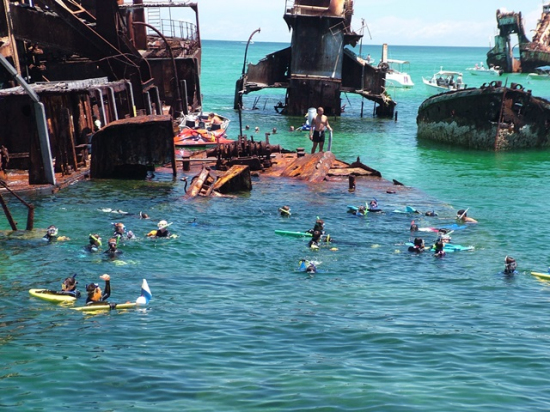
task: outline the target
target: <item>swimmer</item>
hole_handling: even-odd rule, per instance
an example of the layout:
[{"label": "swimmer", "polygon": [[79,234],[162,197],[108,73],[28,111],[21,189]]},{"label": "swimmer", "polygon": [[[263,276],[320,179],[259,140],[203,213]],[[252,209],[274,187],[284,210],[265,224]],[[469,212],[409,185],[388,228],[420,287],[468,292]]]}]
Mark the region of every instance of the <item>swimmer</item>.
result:
[{"label": "swimmer", "polygon": [[119,255],[123,253],[122,251],[118,250],[118,239],[115,237],[113,237],[108,240],[108,249],[103,253],[112,257]]},{"label": "swimmer", "polygon": [[318,249],[319,247],[319,243],[321,239],[321,232],[317,230],[316,229],[313,233],[312,237],[308,244],[309,247],[313,249]]},{"label": "swimmer", "polygon": [[434,245],[434,249],[435,251],[434,256],[438,257],[442,257],[446,254],[444,250],[444,243],[442,239],[440,238],[438,238]]},{"label": "swimmer", "polygon": [[59,236],[58,233],[58,229],[55,225],[50,225],[48,228],[46,233],[43,237],[43,239],[49,242],[58,241],[62,241],[71,240],[66,236]]},{"label": "swimmer", "polygon": [[87,250],[93,252],[97,252],[101,246],[102,245],[101,238],[98,234],[90,234],[89,237],[89,244],[84,248]]},{"label": "swimmer", "polygon": [[308,273],[316,273],[317,271],[316,265],[312,262],[305,259],[301,259],[299,263],[300,267],[300,271],[304,271]]},{"label": "swimmer", "polygon": [[105,281],[105,286],[103,292],[98,283],[91,283],[86,285],[87,298],[86,299],[86,305],[111,304],[105,300],[110,297],[111,292],[110,285],[110,277],[108,274],[104,274],[98,277]]},{"label": "swimmer", "polygon": [[415,238],[413,244],[415,245],[413,246],[409,246],[408,250],[411,252],[420,253],[424,251],[425,247],[424,240],[421,238]]},{"label": "swimmer", "polygon": [[457,220],[461,221],[465,223],[477,223],[477,220],[474,219],[470,217],[468,217],[467,213],[468,209],[465,210],[463,209],[457,211]]},{"label": "swimmer", "polygon": [[122,238],[132,239],[136,237],[132,231],[126,231],[126,228],[124,224],[120,222],[116,223],[112,223],[114,226],[114,232],[113,237],[117,238],[118,241]]},{"label": "swimmer", "polygon": [[419,229],[418,225],[416,224],[414,220],[412,220],[411,223],[410,228],[410,232],[412,233],[418,231]]},{"label": "swimmer", "polygon": [[290,209],[291,211],[290,207],[285,205],[277,210],[279,211],[281,216],[285,217],[289,217],[291,214]]},{"label": "swimmer", "polygon": [[506,256],[505,259],[505,266],[504,273],[507,274],[512,274],[516,272],[517,264],[516,265],[516,260],[510,256]]},{"label": "swimmer", "polygon": [[147,235],[147,237],[167,238],[171,236],[171,235],[167,228],[173,223],[169,223],[165,220],[161,220],[157,225],[158,229],[150,231]]}]

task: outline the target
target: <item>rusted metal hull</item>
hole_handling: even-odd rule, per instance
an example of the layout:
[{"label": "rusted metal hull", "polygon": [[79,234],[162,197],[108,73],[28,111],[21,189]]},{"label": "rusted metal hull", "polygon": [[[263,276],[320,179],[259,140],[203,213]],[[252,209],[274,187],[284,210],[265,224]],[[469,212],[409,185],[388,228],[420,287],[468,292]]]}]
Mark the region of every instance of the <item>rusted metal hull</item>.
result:
[{"label": "rusted metal hull", "polygon": [[530,91],[525,91],[520,85],[512,84],[510,88],[502,87],[500,82],[493,82],[488,86],[468,89],[436,95],[425,100],[419,108],[417,118],[418,138],[435,141],[475,149],[502,151],[516,149],[548,147],[550,143],[550,101],[532,96]]},{"label": "rusted metal hull", "polygon": [[148,171],[154,171],[155,165],[169,163],[173,166],[173,175],[176,176],[172,121],[170,116],[152,115],[150,116],[142,116],[116,121],[110,124],[96,133],[92,140],[91,178],[119,178],[142,179],[147,176]]},{"label": "rusted metal hull", "polygon": [[[523,25],[521,12],[517,13],[497,10],[496,17],[499,30],[499,34],[495,36],[495,45],[487,54],[487,62],[489,66],[498,66],[506,73],[528,73],[535,72],[535,68],[542,66],[550,65],[550,40],[549,36],[550,30],[550,5],[544,5],[542,14],[535,29],[532,41],[527,38],[525,32]],[[519,60],[514,57],[513,49],[517,43],[519,51]],[[511,35],[517,35],[517,41],[512,41]]]},{"label": "rusted metal hull", "polygon": [[[266,88],[287,88],[284,105],[282,101],[275,109],[285,114],[296,116],[305,114],[309,108],[322,106],[328,116],[340,116],[342,111],[341,93],[356,93],[377,103],[376,115],[389,117],[393,116],[395,104],[385,92],[385,79],[386,69],[372,67],[344,46],[349,45],[355,46],[362,36],[351,30],[351,17],[353,13],[353,1],[295,0],[287,10],[284,18],[292,32],[291,47],[272,53],[256,64],[249,64],[247,70],[236,83],[234,106],[237,110],[242,104],[242,95]],[[346,3],[346,8],[339,8],[338,3]]]}]

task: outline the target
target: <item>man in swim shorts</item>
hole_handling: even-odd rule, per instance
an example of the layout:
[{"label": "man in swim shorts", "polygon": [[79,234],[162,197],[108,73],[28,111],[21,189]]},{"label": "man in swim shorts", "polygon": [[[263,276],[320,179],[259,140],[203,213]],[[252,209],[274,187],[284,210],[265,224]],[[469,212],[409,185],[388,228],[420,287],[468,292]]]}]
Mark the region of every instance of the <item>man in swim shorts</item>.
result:
[{"label": "man in swim shorts", "polygon": [[310,138],[313,142],[311,153],[314,154],[318,145],[319,145],[319,152],[323,152],[323,150],[325,139],[325,132],[327,129],[332,132],[332,128],[329,124],[328,118],[324,115],[324,110],[321,106],[317,110],[317,115],[312,121],[312,127],[310,131]]}]

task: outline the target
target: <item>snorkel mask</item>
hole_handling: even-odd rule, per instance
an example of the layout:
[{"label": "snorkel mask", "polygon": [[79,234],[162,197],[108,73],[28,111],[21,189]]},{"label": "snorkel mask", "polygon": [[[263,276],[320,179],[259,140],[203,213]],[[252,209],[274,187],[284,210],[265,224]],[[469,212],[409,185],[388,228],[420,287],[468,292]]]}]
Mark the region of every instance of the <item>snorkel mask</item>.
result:
[{"label": "snorkel mask", "polygon": [[97,234],[90,234],[89,237],[89,241],[91,245],[100,246],[102,245],[100,236]]}]

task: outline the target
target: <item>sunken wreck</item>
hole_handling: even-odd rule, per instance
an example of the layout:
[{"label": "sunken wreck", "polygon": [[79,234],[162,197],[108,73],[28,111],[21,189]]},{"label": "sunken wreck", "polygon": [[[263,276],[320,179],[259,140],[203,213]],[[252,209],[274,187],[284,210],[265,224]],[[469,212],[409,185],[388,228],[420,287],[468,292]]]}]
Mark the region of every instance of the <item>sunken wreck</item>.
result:
[{"label": "sunken wreck", "polygon": [[341,93],[355,93],[376,103],[375,114],[384,117],[392,117],[394,113],[395,103],[385,91],[385,77],[388,67],[374,67],[345,46],[355,47],[362,37],[351,29],[351,20],[353,13],[353,0],[286,0],[284,19],[292,33],[290,47],[270,54],[256,64],[249,64],[246,69],[246,55],[241,78],[236,82],[234,109],[242,107],[243,95],[267,88],[286,88],[285,103],[281,102],[274,109],[288,115],[303,115],[311,107],[323,106],[327,115],[337,116],[341,115]]},{"label": "sunken wreck", "polygon": [[[11,154],[8,168],[28,170],[29,184],[57,186],[76,172],[84,173],[89,169],[88,149],[97,145],[94,137],[117,135],[117,139],[101,140],[105,151],[110,144],[132,147],[132,133],[140,128],[151,130],[156,122],[160,131],[165,131],[166,120],[162,115],[169,115],[173,118],[198,109],[202,106],[200,89],[201,47],[197,4],[190,2],[147,2],[135,0],[131,3],[114,0],[16,0],[0,2],[0,53],[3,57],[0,69],[0,113],[4,122],[0,123],[0,142]],[[141,178],[145,167],[174,159],[173,134],[162,133],[140,135],[143,144],[131,154],[122,152],[118,161],[120,169],[112,172],[108,166],[95,163],[91,176],[104,177],[111,172],[118,176],[125,170],[131,178]],[[188,21],[170,19],[174,8],[192,17]],[[107,133],[97,134],[98,130],[116,122],[116,126]],[[147,120],[132,121],[136,117],[151,117]]]},{"label": "sunken wreck", "polygon": [[479,88],[470,88],[436,95],[429,98],[420,105],[417,116],[418,138],[475,149],[502,151],[516,149],[548,147],[550,143],[550,101],[532,96],[531,91],[524,89],[521,85],[512,83],[509,87],[503,86],[501,81],[494,81]]},{"label": "sunken wreck", "polygon": [[[550,65],[550,3],[543,5],[541,17],[538,21],[533,37],[531,41],[527,38],[523,24],[521,12],[509,12],[497,10],[496,16],[499,32],[495,37],[495,45],[487,54],[487,64],[490,66],[500,67],[505,73],[528,73],[535,72],[536,67]],[[517,47],[519,50],[519,59],[515,58],[513,49]],[[513,39],[512,35],[517,36],[517,42]]]}]

